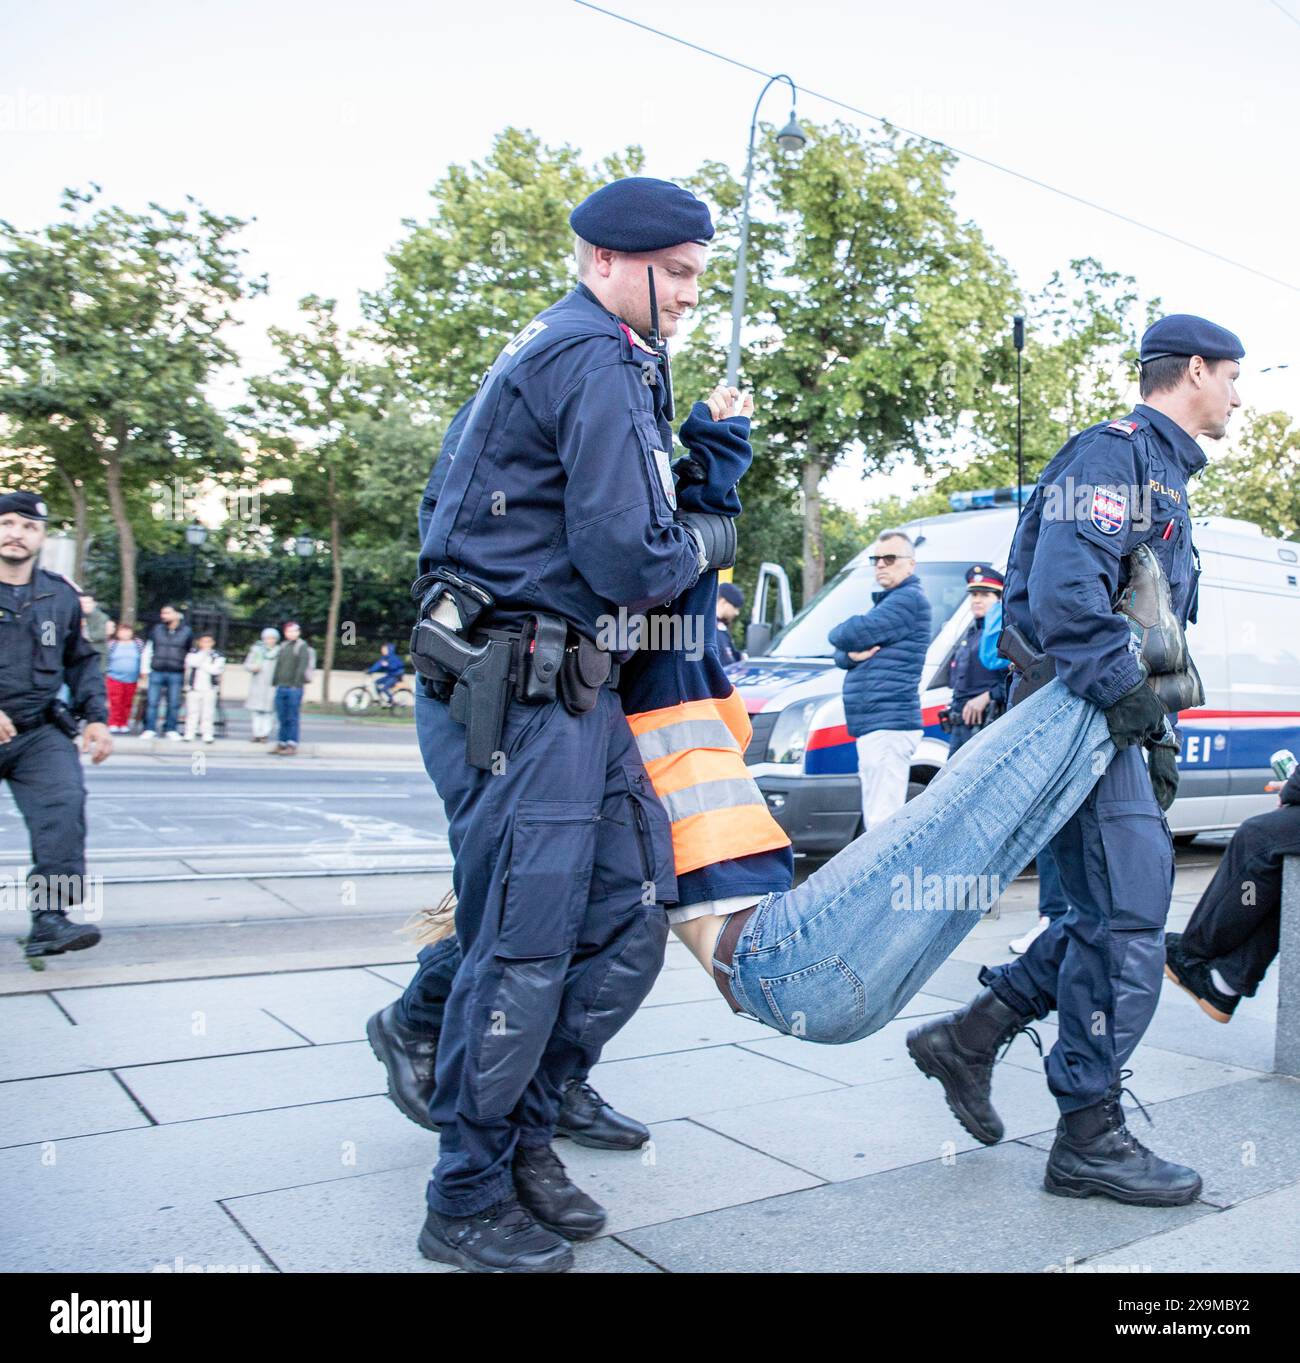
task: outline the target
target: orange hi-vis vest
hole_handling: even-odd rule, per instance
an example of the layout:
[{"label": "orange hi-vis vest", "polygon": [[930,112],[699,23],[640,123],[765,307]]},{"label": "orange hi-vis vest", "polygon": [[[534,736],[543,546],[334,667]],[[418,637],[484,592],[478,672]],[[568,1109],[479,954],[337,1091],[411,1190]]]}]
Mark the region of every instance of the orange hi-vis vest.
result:
[{"label": "orange hi-vis vest", "polygon": [[758,786],[743,760],[753,730],[740,696],[734,689],[724,698],[704,698],[627,716],[651,782],[671,821],[676,874],[681,875],[715,863],[789,846],[791,841],[773,817]]}]

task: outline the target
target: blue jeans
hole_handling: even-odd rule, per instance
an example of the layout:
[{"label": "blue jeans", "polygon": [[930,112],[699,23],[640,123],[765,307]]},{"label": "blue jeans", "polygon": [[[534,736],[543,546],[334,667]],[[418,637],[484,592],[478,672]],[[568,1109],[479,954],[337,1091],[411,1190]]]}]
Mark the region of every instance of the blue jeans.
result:
[{"label": "blue jeans", "polygon": [[299,723],[303,692],[303,687],[277,686],[275,692],[275,709],[278,721],[278,742],[282,744],[297,744],[299,740]]},{"label": "blue jeans", "polygon": [[1054,680],[959,748],[928,788],[885,823],[864,834],[795,889],[763,899],[741,931],[729,973],[732,993],[742,1010],[778,1030],[816,1042],[843,1043],[863,1038],[888,1023],[941,965],[1001,893],[1088,797],[1115,753],[1103,713]]},{"label": "blue jeans", "polygon": [[157,732],[161,702],[164,692],[166,696],[166,731],[177,732],[182,689],[183,672],[155,672],[149,674],[145,729]]}]

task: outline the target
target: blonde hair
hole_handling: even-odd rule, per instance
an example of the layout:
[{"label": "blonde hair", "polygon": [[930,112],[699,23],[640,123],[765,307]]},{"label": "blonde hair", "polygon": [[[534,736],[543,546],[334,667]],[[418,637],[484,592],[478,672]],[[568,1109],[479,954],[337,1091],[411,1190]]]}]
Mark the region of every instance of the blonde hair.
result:
[{"label": "blonde hair", "polygon": [[455,933],[455,912],[458,900],[454,891],[448,891],[436,907],[420,909],[397,931],[408,936],[413,945],[420,947],[433,945]]}]

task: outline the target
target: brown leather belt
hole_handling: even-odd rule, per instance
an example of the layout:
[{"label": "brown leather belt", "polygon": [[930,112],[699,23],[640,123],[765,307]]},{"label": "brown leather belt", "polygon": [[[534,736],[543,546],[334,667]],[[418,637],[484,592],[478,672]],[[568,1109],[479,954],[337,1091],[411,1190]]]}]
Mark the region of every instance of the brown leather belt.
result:
[{"label": "brown leather belt", "polygon": [[714,962],[713,977],[720,992],[734,1013],[744,1012],[733,997],[727,974],[718,968],[719,964],[731,968],[737,943],[746,924],[758,905],[748,908],[729,915],[717,942],[713,954]]}]

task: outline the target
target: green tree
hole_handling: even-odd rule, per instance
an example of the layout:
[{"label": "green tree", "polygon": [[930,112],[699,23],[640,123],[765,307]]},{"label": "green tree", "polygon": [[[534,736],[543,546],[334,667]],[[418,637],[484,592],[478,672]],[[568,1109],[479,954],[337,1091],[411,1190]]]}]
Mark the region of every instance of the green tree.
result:
[{"label": "green tree", "polygon": [[[1126,395],[1136,377],[1137,337],[1158,310],[1158,299],[1142,303],[1133,277],[1105,270],[1094,258],[1071,260],[1067,272],[1055,271],[1045,286],[1025,302],[1026,342],[1023,358],[1023,443],[1026,486],[1031,486],[1045,465],[1072,435],[1097,422],[1123,415],[1128,410]],[[938,487],[946,493],[964,488],[1014,486],[1016,479],[1016,420],[1015,354],[1008,325],[1003,339],[990,357],[991,383],[976,396],[966,455],[930,456],[926,467],[941,471],[946,458],[960,463],[941,477]]]},{"label": "green tree", "polygon": [[1300,538],[1300,430],[1287,412],[1245,412],[1242,430],[1232,454],[1224,458],[1212,457],[1198,485],[1191,490],[1196,515],[1215,514],[1238,518],[1258,524],[1268,535],[1283,538]]},{"label": "green tree", "polygon": [[388,347],[399,382],[408,393],[454,409],[473,392],[505,342],[538,312],[559,299],[574,284],[573,234],[567,223],[571,208],[608,179],[640,173],[643,157],[636,147],[605,158],[594,168],[586,166],[576,148],[548,148],[532,132],[509,127],[497,136],[487,157],[466,167],[453,164],[430,191],[435,213],[427,222],[403,221],[408,234],[388,254],[390,272],[382,289],[364,299],[365,312]]},{"label": "green tree", "polygon": [[59,221],[31,233],[0,222],[0,411],[19,425],[58,471],[76,521],[78,514],[77,482],[99,491],[86,475],[95,467],[117,536],[122,581],[119,619],[134,623],[136,612],[135,560],[138,535],[151,516],[150,490],[176,473],[195,480],[238,459],[224,419],[204,394],[215,372],[236,359],[224,336],[239,300],[264,288],[263,281],[245,279],[232,237],[246,224],[237,218],[217,216],[190,198],[186,210],[170,211],[152,203],[143,214],[97,204],[98,186],[87,192],[64,191]]},{"label": "green tree", "polygon": [[273,327],[268,334],[283,363],[271,374],[249,380],[252,404],[240,410],[241,420],[260,446],[256,472],[264,480],[289,479],[293,492],[267,498],[266,521],[272,541],[306,533],[329,545],[331,582],[323,656],[323,699],[328,701],[340,626],[340,607],[350,546],[377,550],[381,571],[412,576],[418,492],[437,452],[439,426],[419,421],[409,405],[394,396],[389,372],[365,358],[365,338],[345,333],[337,321],[335,300],[309,296],[299,302],[304,324],[299,332]]},{"label": "green tree", "polygon": [[[953,434],[995,372],[992,358],[1008,325],[1016,298],[1009,272],[975,225],[958,219],[947,178],[954,158],[932,146],[886,133],[872,136],[840,123],[810,131],[810,143],[796,159],[778,151],[770,134],[757,152],[747,307],[752,334],[742,359],[742,380],[755,389],[759,420],[755,438],[760,458],[796,474],[803,494],[803,572],[805,601],[820,587],[827,567],[820,488],[826,472],[853,452],[866,474],[887,469],[907,453],[923,460],[936,439]],[[726,168],[706,166],[694,181],[720,209],[718,246],[683,369],[717,373],[722,363],[721,332],[729,312],[740,190]]]}]

